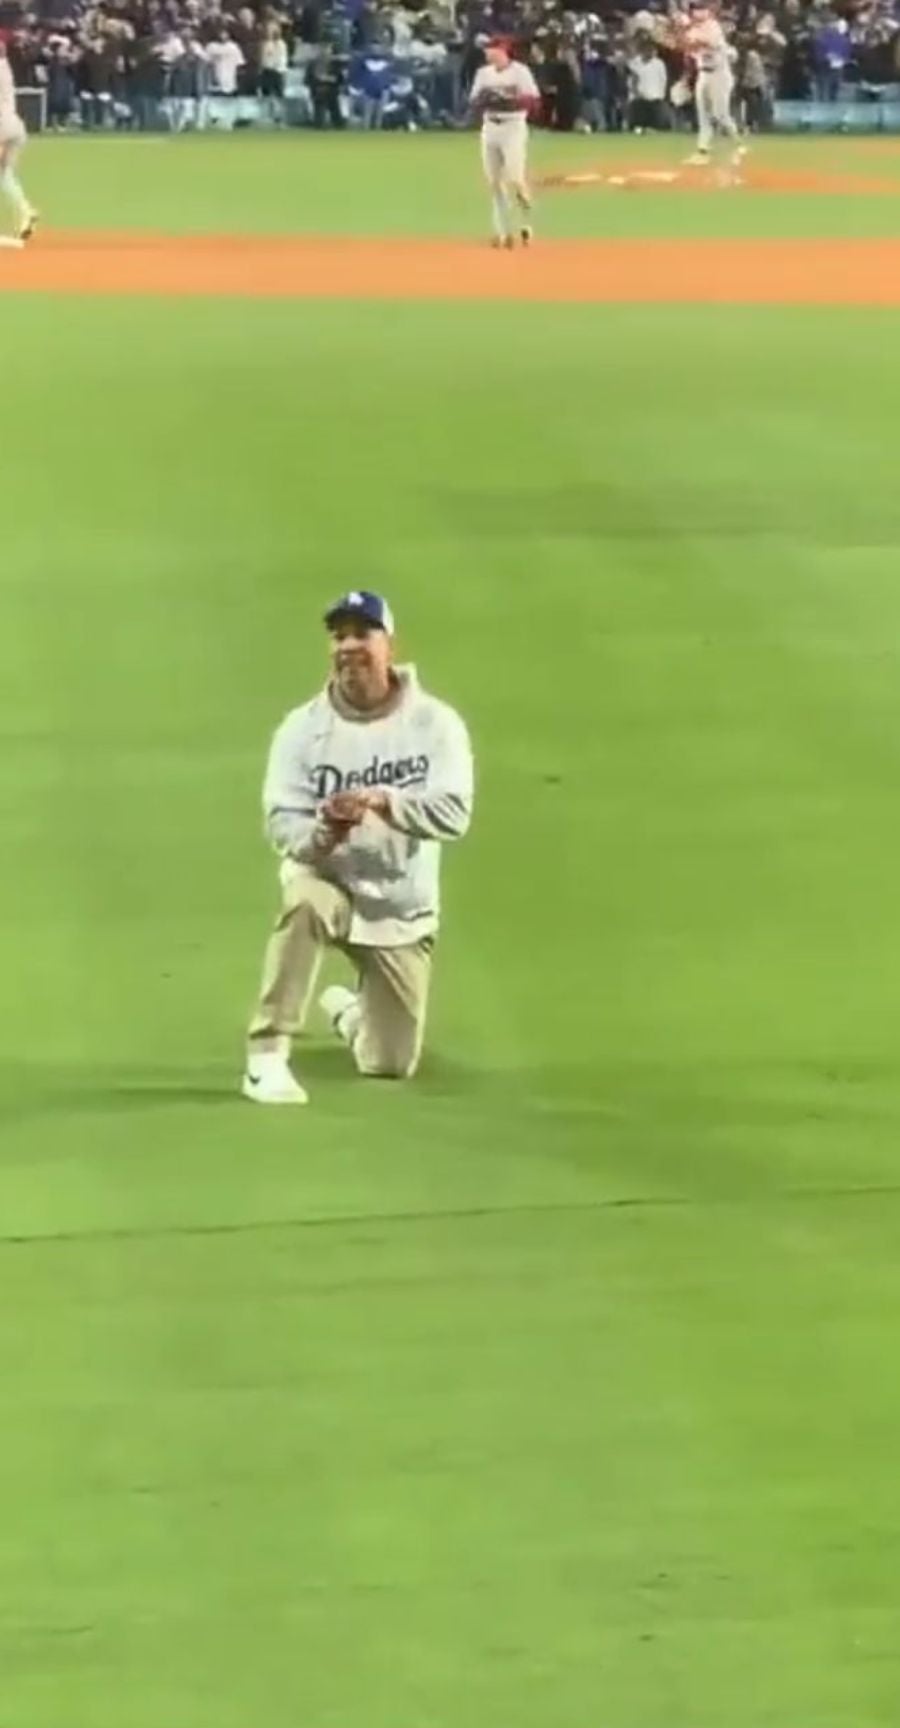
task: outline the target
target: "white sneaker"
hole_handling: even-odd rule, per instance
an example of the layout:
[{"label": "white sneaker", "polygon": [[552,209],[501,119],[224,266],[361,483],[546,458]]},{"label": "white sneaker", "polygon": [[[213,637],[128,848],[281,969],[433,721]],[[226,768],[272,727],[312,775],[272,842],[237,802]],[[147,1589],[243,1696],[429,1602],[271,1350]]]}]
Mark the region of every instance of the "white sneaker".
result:
[{"label": "white sneaker", "polygon": [[320,1006],[327,1017],[335,1034],[346,1043],[351,1043],[358,1029],[361,1013],[358,996],[346,987],[335,985],[327,988],[319,998]]},{"label": "white sneaker", "polygon": [[284,1055],[280,1052],[259,1052],[249,1056],[242,1086],[243,1096],[252,1102],[271,1105],[305,1105],[308,1101],[308,1094],[295,1078]]},{"label": "white sneaker", "polygon": [[710,156],[709,152],[698,150],[689,156],[685,161],[685,166],[708,166],[710,161]]}]

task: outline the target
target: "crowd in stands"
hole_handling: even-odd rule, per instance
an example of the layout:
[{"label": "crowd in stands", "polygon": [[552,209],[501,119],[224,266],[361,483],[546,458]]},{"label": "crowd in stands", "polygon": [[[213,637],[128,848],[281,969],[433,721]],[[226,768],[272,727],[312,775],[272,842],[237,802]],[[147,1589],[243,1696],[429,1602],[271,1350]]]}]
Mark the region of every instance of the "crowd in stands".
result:
[{"label": "crowd in stands", "polygon": [[[536,75],[542,95],[541,123],[563,131],[663,128],[680,123],[669,96],[683,69],[665,41],[665,0],[638,10],[564,10],[557,0],[424,0],[418,5],[382,0],[279,0],[251,5],[232,0],[0,0],[0,15],[17,84],[46,91],[47,121],[51,128],[143,128],[242,123],[242,113],[275,126],[291,122],[327,126],[458,126],[466,119],[466,93],[490,33],[511,32]],[[720,12],[733,44],[740,115],[751,129],[766,128],[776,99],[846,100],[900,81],[900,0],[775,0],[731,0]]]}]

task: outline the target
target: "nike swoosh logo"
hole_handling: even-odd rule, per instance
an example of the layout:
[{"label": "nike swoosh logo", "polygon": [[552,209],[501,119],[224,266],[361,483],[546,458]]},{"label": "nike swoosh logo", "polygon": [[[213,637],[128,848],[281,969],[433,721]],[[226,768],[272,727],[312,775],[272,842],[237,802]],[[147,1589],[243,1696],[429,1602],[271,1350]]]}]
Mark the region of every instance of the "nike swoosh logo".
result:
[{"label": "nike swoosh logo", "polygon": [[248,1083],[252,1086],[258,1086],[260,1083],[260,1076],[251,1074],[248,1073],[246,1077]]}]

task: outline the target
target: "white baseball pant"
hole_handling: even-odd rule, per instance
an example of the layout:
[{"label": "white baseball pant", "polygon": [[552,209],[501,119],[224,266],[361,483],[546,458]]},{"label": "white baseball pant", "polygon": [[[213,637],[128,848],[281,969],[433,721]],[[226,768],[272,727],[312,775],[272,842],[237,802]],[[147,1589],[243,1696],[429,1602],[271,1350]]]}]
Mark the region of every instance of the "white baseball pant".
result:
[{"label": "white baseball pant", "polygon": [[32,217],[31,207],[16,172],[18,159],[25,144],[27,135],[25,127],[19,116],[7,120],[0,130],[0,188],[13,207],[17,223],[20,228]]},{"label": "white baseball pant", "polygon": [[26,130],[22,119],[18,118],[11,120],[0,130],[0,168],[5,168],[13,165],[26,141]]},{"label": "white baseball pant", "polygon": [[514,195],[520,208],[527,210],[530,206],[526,183],[528,133],[524,124],[503,119],[495,123],[488,119],[483,127],[481,139],[482,160],[485,176],[491,191],[494,235],[501,240],[507,239],[513,229],[510,194]]},{"label": "white baseball pant", "polygon": [[519,125],[511,125],[505,121],[494,123],[489,121],[482,130],[481,147],[485,177],[492,188],[502,185],[521,186],[526,179],[527,146],[528,138],[526,129]]},{"label": "white baseball pant", "polygon": [[705,73],[701,71],[698,75],[695,94],[698,122],[698,148],[705,151],[710,149],[717,131],[729,137],[737,137],[738,129],[732,113],[732,102],[734,83],[731,72],[719,72]]}]

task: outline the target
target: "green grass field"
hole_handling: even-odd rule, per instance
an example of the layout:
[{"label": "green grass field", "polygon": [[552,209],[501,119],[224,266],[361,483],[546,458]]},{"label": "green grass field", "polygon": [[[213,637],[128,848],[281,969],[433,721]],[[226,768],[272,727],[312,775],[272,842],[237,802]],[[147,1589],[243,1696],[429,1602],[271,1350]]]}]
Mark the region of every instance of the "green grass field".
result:
[{"label": "green grass field", "polygon": [[[900,728],[899,323],[894,313],[735,309],[4,298],[0,679],[4,1050],[0,1070],[0,1475],[0,1728],[894,1728],[900,1694],[897,1460]],[[253,1112],[236,1097],[243,1031],[275,888],[258,821],[259,777],[270,728],[323,674],[322,603],[360,582],[387,590],[424,678],[470,717],[481,767],[478,823],[446,868],[447,916],[426,1071],[411,1089],[365,1088],[324,1040],[302,1054],[308,1112]],[[39,143],[27,166],[50,221],[95,228],[479,234],[485,217],[469,139]],[[585,195],[548,196],[540,220],[547,233],[890,234],[900,222],[892,200]],[[847,165],[845,144],[781,146],[789,160]],[[541,147],[544,166],[603,157],[597,141]]]},{"label": "green grass field", "polygon": [[[477,236],[487,231],[476,138],[444,135],[250,135],[237,136],[50,139],[33,143],[25,160],[26,177],[53,227],[199,233],[280,233]],[[636,196],[582,192],[556,192],[543,200],[539,226],[543,236],[675,235],[896,236],[900,230],[900,200],[867,194],[865,181],[894,181],[900,195],[900,141],[864,140],[757,141],[750,165],[860,175],[860,193],[836,199],[759,194],[691,197],[645,191]],[[532,163],[539,174],[646,165],[656,167],[684,162],[686,139],[615,139],[535,136]]]}]

